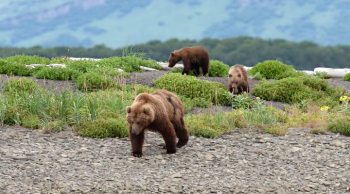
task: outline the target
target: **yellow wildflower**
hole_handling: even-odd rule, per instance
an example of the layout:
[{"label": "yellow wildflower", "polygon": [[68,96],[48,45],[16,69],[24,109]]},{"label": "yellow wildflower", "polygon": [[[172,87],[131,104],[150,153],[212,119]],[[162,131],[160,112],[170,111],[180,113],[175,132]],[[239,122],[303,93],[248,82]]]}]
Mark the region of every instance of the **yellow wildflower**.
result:
[{"label": "yellow wildflower", "polygon": [[328,106],[322,106],[321,109],[321,111],[327,111],[331,108]]},{"label": "yellow wildflower", "polygon": [[260,100],[260,97],[256,97],[256,100]]},{"label": "yellow wildflower", "polygon": [[342,101],[348,101],[349,100],[348,96],[342,96],[340,97],[340,101],[344,102]]}]

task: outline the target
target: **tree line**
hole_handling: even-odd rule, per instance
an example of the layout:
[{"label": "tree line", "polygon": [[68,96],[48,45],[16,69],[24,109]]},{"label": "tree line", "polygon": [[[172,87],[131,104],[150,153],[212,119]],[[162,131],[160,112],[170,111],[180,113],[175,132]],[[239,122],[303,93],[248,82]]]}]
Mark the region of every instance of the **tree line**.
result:
[{"label": "tree line", "polygon": [[69,56],[74,57],[104,58],[114,56],[124,56],[133,52],[144,53],[146,58],[151,58],[158,61],[167,61],[171,52],[186,46],[203,46],[209,50],[211,59],[219,60],[231,66],[235,64],[241,64],[252,67],[256,64],[265,60],[275,59],[289,65],[293,65],[296,70],[312,70],[316,67],[345,68],[350,68],[349,62],[350,60],[350,46],[346,45],[328,46],[322,46],[309,41],[297,42],[293,42],[281,39],[264,39],[240,36],[242,37],[222,39],[217,39],[205,38],[199,41],[191,40],[185,40],[171,39],[162,42],[157,40],[151,41],[144,44],[138,44],[124,48],[112,49],[102,45],[97,45],[91,48],[77,47],[67,47],[63,46],[47,48],[37,46],[26,48],[4,47],[0,47],[0,57],[12,56],[18,54],[37,55],[50,58],[61,56],[66,56],[69,48]]}]

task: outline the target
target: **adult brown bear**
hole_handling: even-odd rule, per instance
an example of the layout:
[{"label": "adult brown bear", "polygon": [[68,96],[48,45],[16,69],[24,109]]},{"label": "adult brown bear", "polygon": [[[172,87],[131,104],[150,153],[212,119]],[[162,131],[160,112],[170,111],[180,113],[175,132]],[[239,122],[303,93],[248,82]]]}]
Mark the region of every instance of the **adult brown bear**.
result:
[{"label": "adult brown bear", "polygon": [[193,47],[184,47],[181,49],[171,52],[169,59],[169,63],[168,67],[173,67],[178,62],[182,60],[184,65],[184,68],[182,74],[189,74],[189,70],[194,70],[195,75],[198,76],[200,73],[200,67],[202,70],[203,75],[205,75],[209,73],[210,58],[209,53],[204,47],[199,46],[195,46]]},{"label": "adult brown bear", "polygon": [[249,92],[249,85],[247,72],[243,65],[237,64],[230,68],[228,77],[229,87],[229,91],[234,94],[240,94],[244,92],[250,93]]},{"label": "adult brown bear", "polygon": [[[168,154],[176,153],[176,147],[179,148],[187,144],[189,137],[189,133],[183,119],[184,116],[183,105],[182,101],[174,94],[165,90],[159,90],[152,94],[144,93],[139,94],[135,99],[132,105],[126,108],[127,114],[127,120],[129,124],[129,136],[132,146],[132,153],[134,157],[142,157],[142,147],[144,140],[144,134],[147,129],[154,132],[159,132],[162,136],[165,142],[165,147]],[[176,143],[177,137],[180,140]]]}]

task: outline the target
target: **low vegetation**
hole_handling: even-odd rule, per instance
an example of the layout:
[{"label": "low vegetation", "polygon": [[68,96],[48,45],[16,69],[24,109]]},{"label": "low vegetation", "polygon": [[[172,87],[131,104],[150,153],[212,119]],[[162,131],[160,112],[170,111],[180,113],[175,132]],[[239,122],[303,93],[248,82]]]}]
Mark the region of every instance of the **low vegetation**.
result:
[{"label": "low vegetation", "polygon": [[252,93],[256,96],[258,96],[265,100],[272,101],[277,101],[292,104],[296,103],[300,103],[304,101],[315,101],[319,106],[328,105],[333,107],[339,104],[339,95],[345,93],[344,88],[339,87],[335,89],[324,80],[317,77],[303,75],[298,77],[289,77],[274,81],[262,81],[257,84],[255,88],[253,88]]},{"label": "low vegetation", "polygon": [[346,74],[343,78],[343,81],[350,81],[350,73]]},{"label": "low vegetation", "polygon": [[290,77],[295,71],[293,67],[294,66],[287,65],[279,61],[275,60],[267,60],[257,64],[252,68],[248,71],[248,74],[252,76],[256,75],[257,74],[261,75],[263,78],[270,79],[280,79],[288,77]]},{"label": "low vegetation", "polygon": [[[114,57],[96,62],[91,60],[71,61],[61,58],[48,59],[35,56],[18,55],[0,60],[0,69],[2,74],[17,75],[28,75],[40,78],[60,80],[73,80],[82,92],[75,92],[68,88],[62,91],[50,91],[40,87],[33,78],[12,78],[4,84],[0,97],[0,125],[19,125],[30,128],[43,130],[60,131],[70,128],[82,136],[99,138],[114,137],[128,137],[128,125],[126,121],[126,106],[129,106],[137,95],[143,92],[151,93],[159,89],[164,89],[174,92],[183,101],[185,112],[185,121],[191,135],[212,138],[219,136],[231,130],[249,128],[276,135],[285,135],[290,127],[297,127],[310,128],[310,133],[323,134],[329,131],[349,135],[350,110],[348,105],[350,98],[343,88],[334,88],[318,76],[308,76],[295,72],[293,68],[279,62],[273,62],[285,70],[271,69],[259,65],[260,70],[255,74],[267,79],[276,79],[272,81],[263,80],[248,94],[234,95],[230,94],[223,84],[199,79],[193,76],[188,76],[177,73],[169,73],[165,74],[154,81],[155,88],[136,84],[129,85],[114,81],[118,78],[122,79],[128,76],[130,72],[141,71],[139,65],[158,68],[156,63],[152,60],[146,60],[136,56],[126,57],[121,59]],[[212,75],[226,77],[228,66],[220,61],[213,61]],[[58,68],[54,70],[46,67],[26,68],[23,64],[30,63],[48,64],[57,62],[66,64],[67,68]],[[283,111],[268,105],[267,101],[278,101],[290,104]],[[226,112],[214,109],[213,105],[220,105],[232,107],[232,111]],[[199,114],[191,114],[192,107],[205,107],[206,112]],[[261,64],[270,64],[271,62],[261,62]],[[123,68],[124,72],[120,72],[118,68]],[[289,70],[290,74],[286,74]]]},{"label": "low vegetation", "polygon": [[211,82],[206,80],[201,80],[197,78],[192,76],[188,76],[175,73],[169,73],[161,76],[153,82],[155,87],[168,90],[177,93],[178,95],[182,95],[188,98],[199,100],[197,99],[201,99],[199,101],[204,103],[199,104],[200,107],[208,107],[211,103],[223,105],[231,105],[231,100],[230,93],[225,87],[222,83],[215,82]]}]

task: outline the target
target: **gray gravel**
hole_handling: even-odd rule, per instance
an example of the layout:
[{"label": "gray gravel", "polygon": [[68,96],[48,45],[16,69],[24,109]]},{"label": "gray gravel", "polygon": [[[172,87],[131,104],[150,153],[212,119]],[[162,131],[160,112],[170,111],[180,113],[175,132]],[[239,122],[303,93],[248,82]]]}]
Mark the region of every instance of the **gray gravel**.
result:
[{"label": "gray gravel", "polygon": [[278,137],[247,130],[237,130],[215,139],[191,137],[188,145],[180,149],[177,154],[171,155],[164,154],[165,150],[161,148],[164,144],[160,136],[154,133],[147,133],[144,156],[140,158],[132,157],[130,153],[131,146],[127,138],[119,138],[97,139],[79,137],[68,131],[51,134],[45,134],[41,131],[15,127],[5,127],[0,130],[0,193],[182,193],[307,193],[350,193],[350,148],[349,137],[331,133],[320,135],[311,134],[305,129],[289,129],[288,135]]}]

